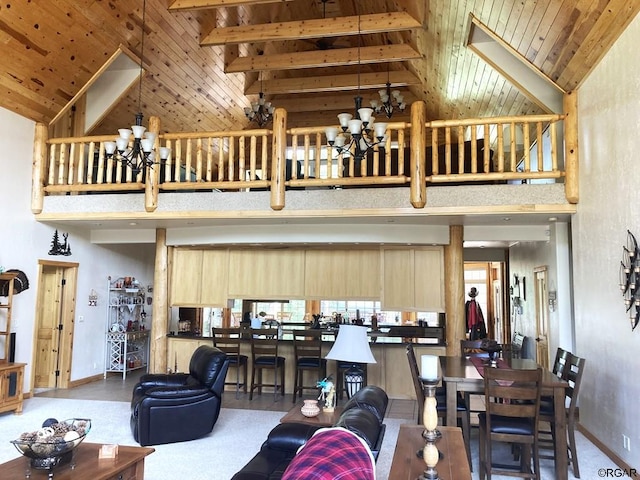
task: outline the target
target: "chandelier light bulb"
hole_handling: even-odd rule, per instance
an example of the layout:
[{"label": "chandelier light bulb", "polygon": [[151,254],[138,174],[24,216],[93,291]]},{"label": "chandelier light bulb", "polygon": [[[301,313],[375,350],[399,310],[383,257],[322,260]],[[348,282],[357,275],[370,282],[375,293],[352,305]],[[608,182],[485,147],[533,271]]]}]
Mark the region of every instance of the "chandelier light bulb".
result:
[{"label": "chandelier light bulb", "polygon": [[133,132],[134,138],[139,139],[143,138],[144,133],[146,129],[144,126],[140,125],[134,125],[130,128]]},{"label": "chandelier light bulb", "polygon": [[120,136],[120,138],[122,138],[128,141],[133,132],[129,129],[121,128],[123,129],[118,129],[118,132]]},{"label": "chandelier light bulb", "polygon": [[347,113],[342,113],[338,115],[338,117],[340,124],[344,131],[347,129],[349,122],[353,117],[351,114]]},{"label": "chandelier light bulb", "polygon": [[329,144],[332,145],[335,141],[338,135],[338,128],[334,127],[329,127],[325,129],[325,135]]}]

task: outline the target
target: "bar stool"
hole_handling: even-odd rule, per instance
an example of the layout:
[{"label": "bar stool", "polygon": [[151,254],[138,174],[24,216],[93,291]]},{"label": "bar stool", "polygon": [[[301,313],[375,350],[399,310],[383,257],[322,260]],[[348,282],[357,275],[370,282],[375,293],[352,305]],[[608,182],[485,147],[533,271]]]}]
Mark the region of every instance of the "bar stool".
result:
[{"label": "bar stool", "polygon": [[[266,386],[274,388],[274,401],[277,401],[277,394],[279,389],[283,397],[285,393],[285,358],[278,355],[278,328],[273,329],[250,329],[251,333],[252,373],[249,399],[252,400],[254,390],[258,388],[258,393],[262,395],[262,387]],[[263,382],[263,370],[273,370],[274,380],[272,384]],[[278,385],[278,380],[280,376],[280,385]],[[258,381],[256,384],[256,374]]]},{"label": "bar stool", "polygon": [[[326,367],[327,363],[326,359],[322,358],[322,332],[319,330],[303,330],[294,332],[293,338],[294,342],[294,353],[296,365],[295,380],[293,394],[293,402],[295,403],[298,393],[301,398],[304,390],[318,390],[317,381],[327,377],[327,372]],[[304,371],[309,371],[315,374],[315,381],[309,385],[304,385]]]},{"label": "bar stool", "polygon": [[[225,385],[236,385],[236,398],[238,398],[241,385],[245,394],[247,393],[247,372],[248,356],[240,354],[240,342],[242,334],[240,328],[216,328],[212,328],[213,346],[225,352],[229,360],[229,366],[236,369],[236,382],[225,382]],[[241,368],[243,372],[243,383],[240,382],[240,372]]]}]

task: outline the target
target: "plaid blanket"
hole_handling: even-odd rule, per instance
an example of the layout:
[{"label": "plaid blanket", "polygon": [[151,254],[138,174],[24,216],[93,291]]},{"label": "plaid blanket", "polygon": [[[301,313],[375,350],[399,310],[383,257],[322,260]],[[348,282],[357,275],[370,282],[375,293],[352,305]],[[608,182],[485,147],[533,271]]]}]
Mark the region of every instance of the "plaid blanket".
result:
[{"label": "plaid blanket", "polygon": [[369,448],[363,440],[351,431],[340,427],[333,427],[318,430],[300,449],[285,471],[282,480],[375,480],[375,464],[373,456]]}]

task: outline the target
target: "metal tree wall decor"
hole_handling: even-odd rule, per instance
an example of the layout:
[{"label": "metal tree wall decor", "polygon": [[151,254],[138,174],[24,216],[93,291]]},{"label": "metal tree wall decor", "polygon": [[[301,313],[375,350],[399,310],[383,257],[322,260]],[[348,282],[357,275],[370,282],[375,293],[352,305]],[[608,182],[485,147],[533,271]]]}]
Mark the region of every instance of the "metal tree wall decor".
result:
[{"label": "metal tree wall decor", "polygon": [[64,239],[62,243],[59,240],[59,236],[57,228],[53,235],[51,243],[51,248],[48,253],[50,255],[61,255],[68,256],[72,254],[71,252],[70,245],[68,242],[68,233],[62,233],[63,239]]},{"label": "metal tree wall decor", "polygon": [[640,252],[637,241],[634,235],[628,229],[627,234],[627,242],[623,249],[622,259],[620,263],[620,288],[623,294],[626,310],[629,314],[632,331],[637,327],[640,321]]}]

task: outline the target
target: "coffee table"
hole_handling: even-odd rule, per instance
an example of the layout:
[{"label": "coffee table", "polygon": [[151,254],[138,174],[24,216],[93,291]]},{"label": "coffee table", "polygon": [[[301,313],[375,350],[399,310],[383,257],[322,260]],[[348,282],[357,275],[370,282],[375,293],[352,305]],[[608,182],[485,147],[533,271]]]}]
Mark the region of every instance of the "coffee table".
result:
[{"label": "coffee table", "polygon": [[320,426],[332,426],[339,418],[342,412],[342,407],[336,407],[333,412],[326,412],[323,410],[315,417],[306,417],[301,412],[301,408],[304,402],[300,402],[293,407],[280,419],[280,423],[301,423]]},{"label": "coffee table", "polygon": [[[52,470],[54,480],[115,480],[119,479],[136,480],[144,480],[144,460],[146,456],[154,452],[154,448],[126,446],[119,445],[117,459],[98,459],[98,453],[103,444],[97,444],[84,442],[76,448],[75,456],[75,468],[71,469],[70,464],[61,465]],[[4,480],[17,480],[27,478],[25,474],[30,461],[27,457],[22,456],[0,465],[0,478]],[[31,469],[31,480],[48,479],[48,470]]]},{"label": "coffee table", "polygon": [[[426,465],[423,459],[417,457],[416,451],[424,447],[425,443],[422,434],[424,427],[417,425],[401,424],[388,480],[400,480],[415,479],[425,471]],[[445,427],[439,426],[438,430],[442,433],[442,437],[435,443],[442,456],[436,467],[440,480],[471,480],[471,474],[461,429],[457,427]]]}]

